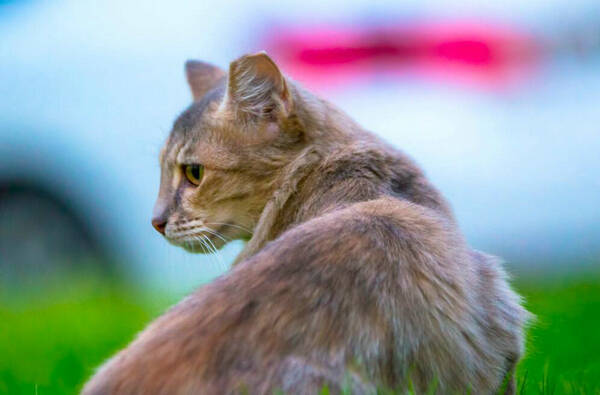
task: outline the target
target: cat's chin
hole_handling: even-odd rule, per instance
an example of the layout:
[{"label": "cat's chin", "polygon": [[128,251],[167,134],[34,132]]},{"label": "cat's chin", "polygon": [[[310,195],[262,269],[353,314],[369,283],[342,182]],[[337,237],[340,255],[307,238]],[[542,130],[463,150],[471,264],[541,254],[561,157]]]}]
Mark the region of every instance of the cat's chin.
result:
[{"label": "cat's chin", "polygon": [[187,243],[183,244],[178,244],[178,246],[182,248],[187,252],[197,254],[209,254],[210,252],[207,248],[201,245],[197,244],[194,244]]},{"label": "cat's chin", "polygon": [[169,240],[170,243],[174,245],[182,248],[186,251],[190,253],[199,254],[208,254],[215,253],[223,247],[225,243],[216,240],[212,240],[208,239],[211,241],[206,241],[203,243],[196,240],[182,241],[173,241]]}]

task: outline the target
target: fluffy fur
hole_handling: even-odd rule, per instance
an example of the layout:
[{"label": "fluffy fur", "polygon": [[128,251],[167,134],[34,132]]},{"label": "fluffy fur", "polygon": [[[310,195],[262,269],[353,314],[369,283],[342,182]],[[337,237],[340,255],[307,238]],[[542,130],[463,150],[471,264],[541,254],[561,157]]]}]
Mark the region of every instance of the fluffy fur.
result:
[{"label": "fluffy fur", "polygon": [[[409,382],[420,393],[436,382],[438,393],[493,394],[507,377],[508,394],[515,390],[512,375],[523,350],[523,332],[528,316],[509,284],[498,260],[467,247],[446,202],[408,157],[371,135],[330,104],[304,91],[288,80],[265,53],[241,57],[232,64],[228,74],[204,63],[187,71],[196,101],[179,117],[161,155],[161,187],[154,216],[164,222],[167,240],[193,251],[207,252],[234,238],[250,239],[231,270],[210,284],[204,286],[154,321],[127,347],[105,364],[84,387],[83,394],[270,394],[277,390],[299,394],[317,393],[326,384],[334,394],[349,385],[355,394],[369,393],[380,387],[406,390]],[[182,164],[204,164],[204,177],[198,187],[188,183],[182,173]]]}]

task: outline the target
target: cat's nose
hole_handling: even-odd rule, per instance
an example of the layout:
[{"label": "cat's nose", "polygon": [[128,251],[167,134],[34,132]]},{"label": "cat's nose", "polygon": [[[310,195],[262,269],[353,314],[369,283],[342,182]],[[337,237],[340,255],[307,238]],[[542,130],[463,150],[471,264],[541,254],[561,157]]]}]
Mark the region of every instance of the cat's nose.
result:
[{"label": "cat's nose", "polygon": [[158,217],[156,217],[152,219],[152,225],[157,231],[163,235],[165,234],[165,229],[167,222],[164,218]]}]

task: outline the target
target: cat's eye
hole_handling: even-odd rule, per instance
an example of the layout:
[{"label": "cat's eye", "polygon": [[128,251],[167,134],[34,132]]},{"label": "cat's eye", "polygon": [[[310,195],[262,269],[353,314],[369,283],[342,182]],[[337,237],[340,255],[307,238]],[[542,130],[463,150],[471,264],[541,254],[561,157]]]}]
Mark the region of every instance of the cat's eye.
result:
[{"label": "cat's eye", "polygon": [[199,185],[201,181],[203,175],[204,169],[202,165],[195,164],[192,164],[188,165],[184,165],[183,168],[184,173],[188,181],[194,185]]}]

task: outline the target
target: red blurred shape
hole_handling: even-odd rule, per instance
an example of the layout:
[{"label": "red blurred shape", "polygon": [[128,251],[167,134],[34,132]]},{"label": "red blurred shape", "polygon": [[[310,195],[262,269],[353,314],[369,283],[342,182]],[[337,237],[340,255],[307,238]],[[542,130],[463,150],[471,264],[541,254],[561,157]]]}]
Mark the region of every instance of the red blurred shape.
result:
[{"label": "red blurred shape", "polygon": [[489,65],[493,62],[494,49],[487,43],[479,41],[473,41],[462,40],[458,41],[449,41],[438,44],[436,51],[440,58],[444,58],[449,60],[463,62],[467,64],[478,65]]},{"label": "red blurred shape", "polygon": [[379,79],[383,76],[393,76],[414,77],[496,87],[501,87],[512,84],[533,72],[541,54],[541,46],[533,37],[508,27],[489,24],[461,22],[430,22],[405,24],[395,26],[329,27],[311,26],[273,29],[267,34],[264,47],[280,62],[294,78],[310,85],[335,85],[357,79]]}]

